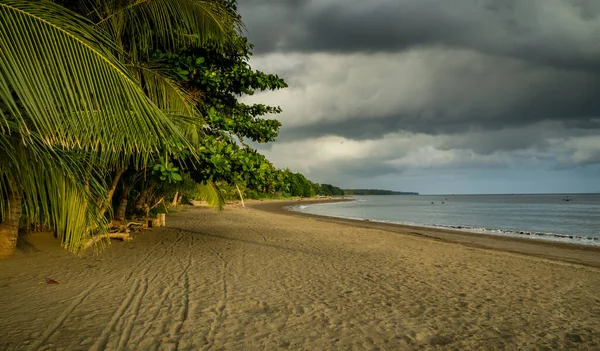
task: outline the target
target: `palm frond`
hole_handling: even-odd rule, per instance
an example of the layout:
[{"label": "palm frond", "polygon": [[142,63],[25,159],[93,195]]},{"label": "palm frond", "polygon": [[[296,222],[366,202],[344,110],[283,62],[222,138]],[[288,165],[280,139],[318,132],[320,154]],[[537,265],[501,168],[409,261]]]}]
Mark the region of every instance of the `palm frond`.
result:
[{"label": "palm frond", "polygon": [[201,102],[198,98],[188,92],[177,82],[169,78],[167,74],[162,71],[162,66],[145,63],[131,63],[128,66],[131,73],[140,83],[148,97],[160,108],[163,113],[167,114],[173,123],[182,133],[185,138],[194,149],[201,145],[203,132],[205,125],[205,121],[196,106]]},{"label": "palm frond", "polygon": [[4,134],[18,133],[25,144],[30,143],[32,135],[36,134],[49,147],[128,153],[151,152],[159,147],[166,138],[184,140],[177,128],[161,110],[147,97],[137,81],[114,55],[116,45],[92,23],[86,19],[58,5],[48,1],[0,0],[0,131]]},{"label": "palm frond", "polygon": [[199,103],[199,100],[190,94],[179,84],[166,75],[161,73],[161,66],[144,63],[134,63],[127,65],[133,77],[141,83],[142,88],[150,99],[165,113],[169,115],[176,115],[199,120],[201,116],[195,105]]},{"label": "palm frond", "polygon": [[[81,154],[46,148],[44,143],[34,139],[34,147],[24,145],[14,138],[12,144],[8,138],[0,138],[8,142],[1,144],[0,151],[0,208],[4,213],[8,196],[7,191],[19,192],[23,195],[24,217],[28,222],[43,224],[53,228],[65,248],[76,253],[92,235],[105,233],[107,225],[106,219],[98,215],[97,199],[105,196],[105,186],[99,181],[102,170],[88,163],[89,160],[85,154]],[[13,159],[2,157],[8,153],[17,156]]]},{"label": "palm frond", "polygon": [[239,32],[242,25],[239,19],[226,10],[218,1],[195,0],[95,0],[97,24],[113,35],[123,48],[135,57],[147,54],[149,50],[160,48],[170,50],[209,44],[218,46],[230,40],[232,34]]},{"label": "palm frond", "polygon": [[220,211],[224,209],[226,201],[221,191],[215,183],[211,182],[208,182],[204,184],[198,184],[197,192],[199,196],[202,200],[206,201],[209,206],[210,207]]}]

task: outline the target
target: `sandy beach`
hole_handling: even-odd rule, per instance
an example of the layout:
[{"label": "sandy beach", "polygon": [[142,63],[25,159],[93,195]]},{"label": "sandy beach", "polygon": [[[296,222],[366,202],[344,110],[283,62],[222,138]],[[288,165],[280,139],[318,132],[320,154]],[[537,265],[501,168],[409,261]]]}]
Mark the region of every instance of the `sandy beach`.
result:
[{"label": "sandy beach", "polygon": [[[600,271],[597,250],[504,240],[495,240],[428,229],[389,228],[281,212],[282,203],[272,203],[251,208],[231,207],[220,213],[202,208],[192,208],[167,216],[167,227],[138,232],[132,242],[115,242],[101,254],[78,258],[62,249],[48,234],[35,234],[22,241],[15,257],[0,262],[0,350],[431,350],[515,350],[600,349]],[[58,284],[46,284],[46,279],[54,279]],[[530,253],[527,245],[538,245]]]}]

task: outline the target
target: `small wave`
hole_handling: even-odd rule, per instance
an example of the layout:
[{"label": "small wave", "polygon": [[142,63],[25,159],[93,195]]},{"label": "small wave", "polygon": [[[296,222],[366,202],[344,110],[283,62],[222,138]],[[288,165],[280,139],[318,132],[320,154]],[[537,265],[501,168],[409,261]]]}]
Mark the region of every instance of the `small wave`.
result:
[{"label": "small wave", "polygon": [[[600,246],[600,237],[595,237],[565,234],[520,230],[499,229],[491,228],[454,225],[428,224],[410,222],[387,220],[380,220],[369,218],[362,218],[346,216],[315,214],[327,217],[356,220],[369,222],[394,224],[433,228],[441,228],[481,234],[501,236],[505,236],[534,239],[546,241],[583,244],[588,245]],[[288,207],[289,209],[299,211],[313,205],[297,205]],[[330,205],[331,203],[325,204],[314,204],[317,205]]]},{"label": "small wave", "polygon": [[572,242],[574,241],[589,244],[600,245],[600,237],[595,237],[555,233],[520,230],[496,229],[480,227],[461,226],[453,225],[430,225],[433,227],[453,229],[464,231],[481,233],[495,235],[519,237],[527,237],[535,239],[566,242]]}]

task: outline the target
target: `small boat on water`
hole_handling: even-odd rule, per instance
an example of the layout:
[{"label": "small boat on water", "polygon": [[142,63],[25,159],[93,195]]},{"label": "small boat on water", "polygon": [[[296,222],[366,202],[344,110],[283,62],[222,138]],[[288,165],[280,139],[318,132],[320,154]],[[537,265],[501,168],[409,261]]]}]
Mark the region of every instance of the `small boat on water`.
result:
[{"label": "small boat on water", "polygon": [[572,200],[569,196],[565,196],[562,200],[568,202],[572,201]]}]

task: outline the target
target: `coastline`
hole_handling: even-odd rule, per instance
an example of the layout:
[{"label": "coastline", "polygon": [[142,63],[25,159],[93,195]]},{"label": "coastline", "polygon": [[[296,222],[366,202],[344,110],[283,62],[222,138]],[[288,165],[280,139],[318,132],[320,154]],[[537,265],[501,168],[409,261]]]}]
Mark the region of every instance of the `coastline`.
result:
[{"label": "coastline", "polygon": [[284,200],[252,201],[247,205],[253,208],[269,212],[299,217],[362,228],[377,229],[407,235],[419,236],[441,241],[481,248],[534,256],[600,268],[600,247],[596,246],[557,242],[516,237],[474,233],[442,228],[425,227],[391,223],[387,223],[363,220],[341,218],[300,212],[287,209],[288,206],[353,201],[352,199],[331,198],[331,199]]}]

